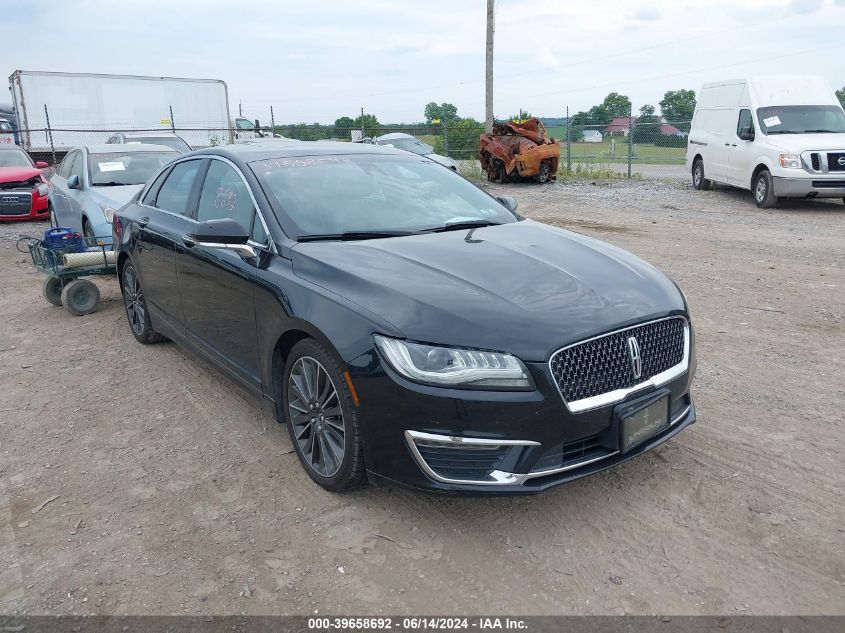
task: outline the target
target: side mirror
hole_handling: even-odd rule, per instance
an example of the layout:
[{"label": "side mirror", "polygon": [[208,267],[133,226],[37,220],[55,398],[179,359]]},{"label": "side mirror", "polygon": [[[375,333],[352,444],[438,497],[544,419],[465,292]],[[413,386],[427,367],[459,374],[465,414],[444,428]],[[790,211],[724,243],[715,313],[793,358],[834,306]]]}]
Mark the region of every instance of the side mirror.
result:
[{"label": "side mirror", "polygon": [[516,212],[518,205],[517,201],[513,197],[509,196],[498,196],[496,199],[511,212]]},{"label": "side mirror", "polygon": [[749,141],[753,141],[755,137],[754,129],[750,127],[744,127],[740,129],[738,136],[740,140]]},{"label": "side mirror", "polygon": [[75,174],[68,177],[67,183],[68,189],[81,189],[80,177]]},{"label": "side mirror", "polygon": [[189,237],[185,239],[185,247],[201,246],[207,248],[212,248],[233,251],[243,258],[256,258],[258,255],[255,249],[247,243],[250,236],[246,229],[238,222],[229,218],[210,220],[199,223]]},{"label": "side mirror", "polygon": [[44,161],[38,161],[35,163],[35,167],[39,169],[44,169],[48,167],[49,167],[48,163]]},{"label": "side mirror", "polygon": [[210,220],[199,223],[194,229],[191,236],[195,241],[200,243],[220,245],[231,244],[245,244],[248,240],[250,236],[246,229],[238,222],[229,218]]}]

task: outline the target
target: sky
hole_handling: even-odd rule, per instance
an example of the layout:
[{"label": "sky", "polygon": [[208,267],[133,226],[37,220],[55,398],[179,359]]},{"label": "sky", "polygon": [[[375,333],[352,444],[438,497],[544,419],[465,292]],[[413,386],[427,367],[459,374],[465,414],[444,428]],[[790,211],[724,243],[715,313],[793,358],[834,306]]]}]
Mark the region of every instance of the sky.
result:
[{"label": "sky", "polygon": [[[223,0],[0,0],[0,73],[8,77],[15,69],[189,77],[223,79],[228,85],[231,112],[268,123],[272,104],[276,123],[331,123],[341,115],[356,116],[363,109],[385,123],[422,121],[424,105],[430,101],[455,103],[460,115],[483,119],[486,0],[318,0],[250,0],[249,4]],[[819,74],[836,88],[845,86],[845,0],[589,0],[497,0],[494,75],[494,113],[503,119],[523,109],[540,116],[563,116],[599,104],[611,90],[628,95],[636,109],[645,104],[657,105],[667,90],[698,89],[704,82],[756,74]]]}]

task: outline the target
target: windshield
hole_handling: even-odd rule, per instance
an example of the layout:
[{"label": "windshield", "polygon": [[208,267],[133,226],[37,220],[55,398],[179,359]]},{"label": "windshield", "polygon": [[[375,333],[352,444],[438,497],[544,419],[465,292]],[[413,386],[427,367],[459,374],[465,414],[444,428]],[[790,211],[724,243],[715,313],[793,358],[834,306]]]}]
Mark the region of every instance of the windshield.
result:
[{"label": "windshield", "polygon": [[10,124],[7,120],[0,119],[0,131],[12,131],[12,128]]},{"label": "windshield", "polygon": [[766,135],[779,134],[834,133],[845,133],[845,116],[842,109],[836,106],[808,105],[801,106],[781,106],[758,108],[757,113],[761,131]]},{"label": "windshield", "polygon": [[162,167],[179,155],[177,151],[159,152],[125,152],[103,153],[89,154],[89,181],[94,186],[142,185]]},{"label": "windshield", "polygon": [[132,137],[131,139],[127,139],[127,144],[138,143],[144,143],[170,147],[182,153],[190,152],[191,150],[190,146],[180,137]]},{"label": "windshield", "polygon": [[4,150],[0,151],[0,167],[35,167],[28,155],[20,149],[16,149],[14,150]]},{"label": "windshield", "polygon": [[259,161],[249,164],[280,216],[284,216],[294,225],[293,229],[297,236],[368,232],[416,232],[461,222],[509,223],[518,219],[496,200],[458,175],[429,160],[410,156],[346,155],[284,158]]},{"label": "windshield", "polygon": [[420,155],[424,155],[433,153],[433,148],[417,139],[406,139],[402,138],[398,139],[379,140],[379,145],[390,145],[398,149],[414,153]]}]

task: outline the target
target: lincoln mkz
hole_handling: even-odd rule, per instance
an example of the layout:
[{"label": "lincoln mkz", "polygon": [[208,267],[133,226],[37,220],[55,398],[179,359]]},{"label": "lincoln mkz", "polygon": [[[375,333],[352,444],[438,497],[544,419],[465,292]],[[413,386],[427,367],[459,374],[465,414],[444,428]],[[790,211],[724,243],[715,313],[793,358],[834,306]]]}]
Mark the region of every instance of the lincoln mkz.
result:
[{"label": "lincoln mkz", "polygon": [[520,217],[513,198],[492,196],[454,172],[423,157],[384,146],[313,142],[260,143],[200,149],[170,162],[113,219],[122,294],[131,331],[141,344],[171,339],[199,354],[249,391],[273,403],[278,420],[286,423],[295,450],[308,476],[328,490],[349,490],[368,480],[436,491],[480,494],[531,493],[617,465],[665,442],[696,420],[689,388],[695,368],[694,337],[685,296],[665,274],[629,253],[597,240]]}]

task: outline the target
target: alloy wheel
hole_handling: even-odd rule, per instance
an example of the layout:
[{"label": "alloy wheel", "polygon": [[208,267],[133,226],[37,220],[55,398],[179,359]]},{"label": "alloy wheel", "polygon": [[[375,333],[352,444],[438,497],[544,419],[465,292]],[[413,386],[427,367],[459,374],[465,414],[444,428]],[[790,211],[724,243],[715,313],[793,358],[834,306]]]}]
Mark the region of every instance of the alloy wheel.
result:
[{"label": "alloy wheel", "polygon": [[700,186],[703,175],[703,170],[700,162],[697,162],[695,168],[693,178],[694,184],[697,188]]},{"label": "alloy wheel", "polygon": [[765,177],[761,175],[758,177],[757,184],[755,190],[756,199],[759,204],[766,198],[767,192],[767,186],[766,182]]},{"label": "alloy wheel", "polygon": [[146,320],[146,312],[144,299],[137,273],[133,266],[128,266],[124,273],[123,293],[125,305],[131,328],[136,335],[142,336],[144,331]]},{"label": "alloy wheel", "polygon": [[345,452],[346,428],[337,390],[325,368],[315,359],[309,356],[303,356],[297,360],[291,369],[287,387],[287,394],[289,421],[292,426],[293,434],[307,464],[318,474],[324,477],[331,477],[339,471],[342,465]]}]

